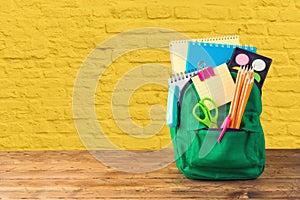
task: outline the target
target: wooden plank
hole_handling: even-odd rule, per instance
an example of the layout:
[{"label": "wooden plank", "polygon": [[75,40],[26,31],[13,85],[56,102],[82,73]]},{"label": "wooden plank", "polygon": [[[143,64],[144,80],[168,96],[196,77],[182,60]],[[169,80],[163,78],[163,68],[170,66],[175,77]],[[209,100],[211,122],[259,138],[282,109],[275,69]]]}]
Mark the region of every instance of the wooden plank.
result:
[{"label": "wooden plank", "polygon": [[270,192],[258,191],[236,190],[232,192],[224,193],[225,192],[217,193],[202,192],[178,191],[174,191],[166,193],[155,190],[150,189],[146,190],[138,190],[130,191],[125,188],[123,191],[109,191],[105,192],[99,191],[88,191],[84,189],[79,189],[71,191],[46,191],[40,190],[33,192],[23,191],[22,193],[18,192],[6,192],[2,199],[105,199],[109,198],[110,199],[133,199],[137,198],[142,199],[203,199],[281,199],[279,200],[288,199],[299,199],[299,195],[292,192],[283,193],[279,191]]},{"label": "wooden plank", "polygon": [[[97,168],[78,169],[64,169],[60,165],[59,169],[52,168],[47,170],[43,169],[21,170],[17,169],[9,169],[11,170],[1,169],[0,172],[0,180],[27,179],[33,180],[36,179],[41,179],[45,178],[54,177],[57,179],[74,179],[93,178],[97,177],[117,179],[122,178],[129,178],[127,179],[136,178],[141,178],[148,179],[152,178],[159,179],[169,178],[174,179],[183,178],[183,175],[179,172],[177,168],[169,169],[170,168],[165,168],[161,170],[149,173],[135,174],[130,174],[113,170],[109,171],[104,171]],[[270,178],[274,177],[279,178],[299,178],[300,168],[296,166],[288,167],[284,166],[284,167],[271,166],[266,167],[265,171],[260,178]],[[42,168],[41,166],[37,168]]]},{"label": "wooden plank", "polygon": [[[202,180],[180,179],[151,179],[147,180],[135,178],[136,179],[104,179],[101,177],[97,178],[91,179],[77,179],[65,180],[48,179],[32,180],[1,180],[0,185],[0,191],[12,189],[19,187],[28,189],[34,189],[42,187],[55,188],[59,185],[64,187],[64,189],[68,188],[72,189],[81,186],[85,186],[91,189],[99,189],[99,187],[103,188],[125,187],[144,188],[142,187],[160,188],[168,190],[171,189],[190,189],[201,190],[210,187],[215,189],[216,191],[220,189],[223,190],[222,186],[224,186],[230,190],[234,190],[237,185],[239,185],[239,189],[244,189],[251,188],[269,191],[274,191],[279,189],[284,190],[288,190],[294,188],[300,187],[300,183],[299,179],[260,179],[244,181],[206,181]],[[167,188],[163,187],[167,185],[169,186]]]},{"label": "wooden plank", "polygon": [[[67,199],[93,199],[97,198],[122,199],[134,199],[138,198],[157,199],[190,199],[194,198],[215,199],[253,198],[258,199],[300,199],[300,195],[299,150],[268,150],[266,171],[259,179],[244,181],[204,181],[187,179],[179,172],[174,163],[162,169],[147,173],[137,174],[121,172],[106,167],[93,157],[86,151],[44,151],[22,152],[0,152],[0,199],[19,199],[23,198],[32,199],[56,199],[60,198]],[[110,154],[105,152],[107,156],[111,156],[111,161],[119,161],[122,157],[112,157],[115,153]],[[161,158],[158,155],[154,160]]]},{"label": "wooden plank", "polygon": [[[87,151],[23,151],[18,151],[14,152],[6,151],[0,151],[0,158],[1,156],[0,164],[14,164],[42,162],[55,163],[60,163],[79,162],[83,163],[86,161],[92,162],[97,160]],[[277,150],[267,150],[266,153],[267,160],[268,160],[275,164],[278,163],[295,163],[300,157],[300,149],[289,150],[285,150],[279,149]],[[119,161],[126,160],[122,156],[114,151],[99,151],[100,155],[107,159],[112,159],[109,161]],[[165,151],[168,153],[167,157],[173,158],[173,152],[173,150]],[[163,154],[150,159],[155,160],[167,156]],[[289,152],[287,156],[287,151]]]},{"label": "wooden plank", "polygon": [[[0,193],[6,195],[3,198],[10,194],[24,198],[30,198],[27,196],[37,197],[56,198],[60,197],[67,198],[73,197],[80,198],[86,197],[93,198],[91,197],[114,198],[122,198],[141,197],[146,198],[150,197],[159,199],[164,198],[171,198],[175,197],[180,198],[195,198],[218,199],[231,199],[240,197],[249,198],[280,199],[290,198],[290,199],[299,197],[299,189],[297,192],[296,188],[286,187],[282,189],[273,189],[263,190],[258,187],[242,188],[233,188],[229,187],[225,184],[214,186],[210,185],[210,186],[195,185],[191,187],[180,187],[182,186],[174,187],[153,187],[149,186],[145,187],[133,187],[129,186],[109,187],[97,186],[99,187],[91,187],[85,183],[76,187],[71,188],[64,186],[68,185],[65,182],[63,186],[57,185],[57,187],[51,187],[42,185],[38,188],[26,188],[18,190],[7,190]],[[284,185],[280,186],[284,187]]]},{"label": "wooden plank", "polygon": [[[137,186],[135,185],[103,185],[102,182],[96,181],[82,181],[54,181],[46,182],[48,181],[29,182],[19,181],[13,184],[18,184],[18,187],[10,187],[11,183],[7,181],[3,182],[8,186],[1,187],[0,191],[1,193],[12,192],[25,192],[29,193],[37,191],[38,192],[51,192],[55,191],[59,193],[62,192],[69,192],[83,189],[80,191],[87,191],[95,194],[99,193],[103,197],[129,197],[142,193],[146,196],[159,197],[169,197],[175,194],[182,197],[189,196],[205,197],[209,196],[214,197],[223,196],[230,196],[231,194],[243,191],[263,193],[268,197],[278,197],[279,194],[275,192],[281,191],[281,197],[283,194],[287,194],[295,196],[299,194],[299,182],[290,182],[287,180],[276,183],[277,180],[263,181],[264,184],[273,184],[272,186],[268,185],[252,184],[246,184],[239,182],[238,183],[243,185],[238,188],[236,183],[221,182],[217,183],[208,183],[200,182],[186,185],[186,182],[179,184],[171,184],[167,182],[164,184],[141,184]],[[164,187],[167,185],[171,187]]]}]

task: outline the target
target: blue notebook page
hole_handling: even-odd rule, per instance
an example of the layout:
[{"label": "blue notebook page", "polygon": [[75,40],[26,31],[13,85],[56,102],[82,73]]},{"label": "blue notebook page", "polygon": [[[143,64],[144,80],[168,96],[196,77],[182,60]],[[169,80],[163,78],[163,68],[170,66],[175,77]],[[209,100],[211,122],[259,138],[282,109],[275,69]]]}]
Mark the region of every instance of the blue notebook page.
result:
[{"label": "blue notebook page", "polygon": [[189,41],[188,44],[188,48],[186,66],[186,72],[193,71],[198,69],[198,63],[204,61],[206,64],[206,66],[210,66],[215,67],[227,62],[230,59],[233,52],[236,47],[247,50],[251,52],[256,53],[256,47],[248,46],[233,45],[221,44],[215,44]]}]

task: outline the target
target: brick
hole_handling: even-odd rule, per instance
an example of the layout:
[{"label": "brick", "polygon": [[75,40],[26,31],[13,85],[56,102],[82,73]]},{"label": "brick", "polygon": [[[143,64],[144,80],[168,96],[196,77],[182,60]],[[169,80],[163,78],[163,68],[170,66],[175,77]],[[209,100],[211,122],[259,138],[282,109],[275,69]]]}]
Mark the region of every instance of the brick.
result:
[{"label": "brick", "polygon": [[92,9],[92,13],[94,17],[99,18],[108,18],[112,17],[112,8],[109,6],[104,6],[98,7],[100,6],[96,6],[91,8]]},{"label": "brick", "polygon": [[262,120],[262,126],[265,131],[266,137],[273,136],[283,136],[287,135],[288,131],[287,124],[283,122],[273,121],[268,121]]},{"label": "brick", "polygon": [[54,124],[54,128],[55,127],[57,132],[61,133],[65,133],[74,132],[76,131],[74,124],[74,121],[72,120],[61,120],[57,119],[54,121],[53,119]]},{"label": "brick", "polygon": [[17,95],[19,95],[17,90],[15,89],[1,89],[0,92],[0,98],[15,98],[19,96]]},{"label": "brick", "polygon": [[24,129],[24,124],[15,122],[13,122],[9,124],[9,126],[8,130],[11,132],[24,132],[25,128]]},{"label": "brick", "polygon": [[66,96],[66,92],[64,88],[55,87],[47,88],[34,88],[30,87],[32,88],[26,88],[26,92],[25,93],[26,97],[37,97],[46,98],[50,96],[51,97],[62,98]]},{"label": "brick", "polygon": [[[200,16],[200,11],[198,10],[194,10],[194,8],[192,7],[175,7],[174,10],[174,14],[176,18],[181,19],[198,19]],[[193,10],[193,12],[190,11]]]},{"label": "brick", "polygon": [[15,110],[9,109],[5,107],[6,108],[2,108],[2,110],[0,112],[0,117],[1,121],[5,123],[8,127],[9,123],[7,122],[10,122],[16,119],[13,119],[16,112]]},{"label": "brick", "polygon": [[[274,109],[274,107],[265,106],[264,109],[264,115],[265,119],[273,120],[277,121],[294,122],[299,122],[300,120],[300,119],[298,116],[300,112],[300,109],[298,108],[288,108],[290,109],[282,108],[278,108]],[[290,100],[288,99],[288,97],[286,101]]]},{"label": "brick", "polygon": [[[101,34],[103,38],[103,35],[105,32],[105,24],[103,23],[103,19],[99,18],[93,18],[89,20],[87,26],[88,26],[90,30],[96,30],[94,31],[99,33],[100,31],[102,34]],[[98,35],[96,35],[93,37],[97,38],[98,37],[102,37]],[[96,42],[97,45],[100,42]],[[103,40],[102,38],[101,42]]]},{"label": "brick", "polygon": [[26,100],[23,100],[19,98],[20,99],[15,98],[17,99],[8,99],[10,100],[4,99],[0,99],[1,106],[2,104],[3,106],[2,108],[6,110],[28,110],[28,107],[27,107],[30,102]]},{"label": "brick", "polygon": [[296,0],[295,1],[295,6],[298,8],[300,8],[300,1]]},{"label": "brick", "polygon": [[[142,66],[142,73],[145,79],[145,80],[160,83],[165,82],[162,80],[167,80],[167,79],[169,76],[170,68],[163,65],[161,65],[156,63],[152,63],[154,64],[150,64]],[[146,77],[151,77],[150,79]]]},{"label": "brick", "polygon": [[281,11],[277,8],[259,8],[254,10],[255,12],[255,18],[260,20],[265,21],[273,22],[277,20],[278,19],[279,11]]},{"label": "brick", "polygon": [[244,8],[242,9],[237,7],[233,9],[229,9],[229,13],[226,9],[222,8],[219,9],[223,9],[223,13],[221,10],[216,10],[216,12],[220,13],[221,16],[223,14],[226,19],[226,16],[227,14],[229,19],[238,20],[248,20],[253,18],[254,14],[254,13],[253,9],[248,8]]},{"label": "brick", "polygon": [[2,52],[3,58],[14,59],[14,58],[17,59],[22,59],[26,57],[24,52],[22,50],[15,47],[10,48],[9,49],[7,48],[2,50]]},{"label": "brick", "polygon": [[2,12],[6,12],[8,13],[14,10],[15,10],[15,8],[16,6],[14,1],[12,0],[8,0],[6,1],[1,3],[1,10]]},{"label": "brick", "polygon": [[300,38],[287,38],[285,39],[284,40],[284,48],[289,49],[299,49],[300,45]]},{"label": "brick", "polygon": [[30,149],[30,144],[32,143],[31,138],[26,135],[9,135],[9,136],[4,138],[0,138],[0,149],[3,150],[17,150]]},{"label": "brick", "polygon": [[168,28],[176,30],[182,32],[201,32],[211,32],[212,30],[212,24],[211,22],[197,21],[190,21],[184,20],[186,21],[177,21],[170,23],[166,23],[168,24]]},{"label": "brick", "polygon": [[148,18],[153,19],[159,19],[170,18],[172,15],[172,9],[170,7],[162,6],[150,6],[146,8],[147,12],[147,14]]},{"label": "brick", "polygon": [[287,125],[287,131],[289,135],[296,136],[295,138],[298,138],[299,141],[300,135],[300,124],[292,123],[288,124]]},{"label": "brick", "polygon": [[293,8],[287,8],[289,9],[282,10],[280,11],[279,16],[280,21],[295,22],[299,22],[300,20],[300,14],[299,9]]},{"label": "brick", "polygon": [[276,147],[286,149],[294,149],[299,148],[300,144],[299,140],[295,139],[295,136],[293,136],[287,135],[283,137],[286,139],[282,140],[281,137],[275,136],[270,136],[266,137],[266,148],[271,149],[269,148]]},{"label": "brick", "polygon": [[[0,130],[2,133],[8,130],[8,125],[5,123],[1,123],[0,126]],[[1,135],[0,138],[4,136],[2,135]]]},{"label": "brick", "polygon": [[45,107],[71,107],[72,103],[72,100],[70,99],[62,99],[53,97],[49,97],[49,98],[42,99],[41,102],[42,106]]},{"label": "brick", "polygon": [[244,30],[246,34],[255,35],[266,35],[267,33],[267,25],[263,23],[247,23],[245,26],[245,30]]},{"label": "brick", "polygon": [[293,78],[297,76],[296,74],[290,72],[297,72],[298,68],[296,66],[292,65],[285,64],[279,65],[274,65],[272,64],[270,71],[273,71],[276,78],[277,77],[284,77],[286,78],[287,76]]},{"label": "brick", "polygon": [[229,12],[227,8],[221,7],[205,7],[205,8],[200,10],[200,13],[201,19],[215,19],[222,20],[227,19],[227,18],[229,14]]},{"label": "brick", "polygon": [[[255,1],[241,1],[229,0],[223,1],[215,0],[211,0],[209,1],[203,1],[203,4],[211,6],[211,5],[213,6],[228,7],[232,7],[237,6],[235,7],[243,6],[247,6],[251,7],[257,4],[256,3]],[[197,4],[196,2],[195,6],[199,6],[199,2],[197,0]],[[203,9],[205,8],[200,8]]]},{"label": "brick", "polygon": [[286,77],[277,77],[279,76],[272,78],[267,78],[264,84],[264,89],[265,87],[266,91],[279,92],[295,92],[300,93],[300,89],[299,84],[300,86],[300,80],[297,78],[291,78],[287,79]]},{"label": "brick", "polygon": [[[77,8],[71,8],[67,10],[71,18],[72,17],[79,17],[83,19],[81,19],[81,20],[85,19],[90,16],[92,15],[92,10],[88,8],[79,8],[75,7]],[[62,9],[65,10],[67,9]],[[81,17],[85,17],[83,18]]]},{"label": "brick", "polygon": [[[278,50],[282,51],[284,47],[284,43],[282,38],[266,36],[258,36],[254,34],[249,35],[249,34],[244,35],[240,36],[240,38],[243,37],[240,40],[242,44],[250,44],[256,47],[257,47],[258,51],[263,50],[269,50],[278,51]],[[252,29],[252,31],[255,31],[255,29]]]},{"label": "brick", "polygon": [[289,57],[287,53],[282,51],[283,52],[277,51],[279,52],[275,51],[265,50],[259,50],[258,53],[267,57],[272,58],[272,63],[273,67],[275,64],[276,66],[279,65],[285,65],[283,66],[289,65]]},{"label": "brick", "polygon": [[297,51],[289,51],[289,56],[291,64],[298,65],[300,64],[300,52],[299,50]]},{"label": "brick", "polygon": [[[0,67],[0,81],[2,79],[6,80],[7,77],[8,79],[8,75],[4,67]],[[2,81],[1,84],[3,83]]]},{"label": "brick", "polygon": [[267,6],[277,7],[281,5],[282,6],[288,6],[291,1],[291,0],[282,1],[280,0],[271,0],[273,1],[267,0],[261,0],[256,2],[258,6],[269,7]]},{"label": "brick", "polygon": [[150,21],[140,22],[134,22],[126,20],[121,20],[117,21],[115,20],[112,22],[107,22],[106,25],[106,32],[109,33],[117,33],[122,32],[126,30],[130,30],[142,27],[155,27],[154,22]]},{"label": "brick", "polygon": [[145,18],[147,17],[146,12],[146,8],[144,7],[115,7],[111,9],[111,13],[113,17],[114,18],[118,19],[123,18],[121,19],[128,18],[136,19],[141,18]]},{"label": "brick", "polygon": [[[195,21],[189,20],[174,20],[167,22],[154,23],[153,21],[137,22],[127,21],[123,21],[119,20],[119,21],[112,23],[107,23],[106,26],[106,31],[109,33],[116,33],[121,32],[125,30],[138,28],[145,27],[155,27],[162,26],[162,27],[171,29],[176,30],[182,32],[211,32],[212,28],[212,24],[209,22],[199,21],[198,20],[196,24]],[[147,31],[147,29],[144,30]]]},{"label": "brick", "polygon": [[275,24],[269,24],[268,27],[268,31],[270,35],[279,36],[297,36],[299,33],[300,28],[300,24],[298,23],[292,23],[286,24],[282,23],[279,23]]},{"label": "brick", "polygon": [[14,78],[22,77],[23,78],[41,78],[42,76],[42,72],[40,70],[36,69],[23,69],[18,71],[16,70],[11,69],[7,69],[7,73],[9,77]]},{"label": "brick", "polygon": [[[129,62],[139,63],[160,62],[170,62],[170,53],[165,51],[159,50],[150,49],[146,49],[144,50],[139,50],[132,52],[130,52],[130,56],[126,56],[126,60]],[[113,59],[117,57],[114,54],[115,50],[113,53]]]},{"label": "brick", "polygon": [[40,11],[42,16],[47,16],[46,18],[52,19],[55,18],[66,18],[70,17],[70,9],[68,8],[66,8],[58,6],[59,7],[54,6],[50,6],[44,5],[46,6],[41,6]]},{"label": "brick", "polygon": [[6,44],[4,40],[1,40],[0,43],[0,51],[6,48]]},{"label": "brick", "polygon": [[[267,106],[279,108],[289,108],[294,106],[298,104],[300,102],[298,102],[296,97],[300,95],[296,95],[292,93],[288,92],[268,92],[268,94],[267,95],[263,95],[262,100],[263,98],[263,106]],[[289,98],[287,99],[286,97],[288,96]]]},{"label": "brick", "polygon": [[240,23],[233,23],[220,21],[216,21],[213,26],[215,27],[213,29],[215,33],[222,34],[227,34],[225,35],[232,34],[238,34],[244,30],[244,25]]}]

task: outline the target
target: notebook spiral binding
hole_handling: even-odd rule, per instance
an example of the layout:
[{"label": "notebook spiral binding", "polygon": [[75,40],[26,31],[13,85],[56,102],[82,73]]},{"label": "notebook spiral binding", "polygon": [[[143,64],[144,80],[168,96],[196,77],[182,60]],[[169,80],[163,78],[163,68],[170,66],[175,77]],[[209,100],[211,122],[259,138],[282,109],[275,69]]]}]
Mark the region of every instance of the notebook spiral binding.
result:
[{"label": "notebook spiral binding", "polygon": [[212,42],[216,41],[221,42],[223,40],[238,39],[238,36],[236,35],[231,35],[229,36],[225,36],[211,37],[195,39],[185,40],[175,40],[171,41],[169,45],[172,46],[173,44],[184,43],[188,43],[189,41],[196,42]]},{"label": "notebook spiral binding", "polygon": [[200,70],[198,69],[197,69],[184,73],[183,72],[174,74],[171,75],[169,81],[170,83],[174,83],[178,82],[182,80],[189,79],[196,75],[198,74],[196,73]]},{"label": "notebook spiral binding", "polygon": [[252,45],[238,45],[224,44],[220,44],[210,43],[202,42],[200,43],[194,42],[191,44],[196,45],[200,46],[200,45],[212,47],[230,48],[233,47],[233,48],[237,47],[246,49],[246,50],[250,49],[248,50],[253,50],[254,48],[254,46]]}]

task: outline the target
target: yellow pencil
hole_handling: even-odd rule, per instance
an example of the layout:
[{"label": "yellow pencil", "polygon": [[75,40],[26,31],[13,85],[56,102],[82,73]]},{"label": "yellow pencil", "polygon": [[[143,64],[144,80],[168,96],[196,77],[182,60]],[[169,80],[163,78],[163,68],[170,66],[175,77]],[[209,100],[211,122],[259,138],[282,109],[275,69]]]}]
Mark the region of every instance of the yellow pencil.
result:
[{"label": "yellow pencil", "polygon": [[235,101],[233,106],[232,115],[230,123],[230,127],[233,128],[234,128],[236,114],[240,97],[241,90],[244,82],[244,78],[246,73],[246,68],[243,68],[241,74],[240,79],[239,81],[237,86],[236,84],[237,89],[236,92],[236,96]]},{"label": "yellow pencil", "polygon": [[233,123],[232,125],[234,129],[236,126],[237,121],[239,112],[240,108],[241,110],[241,106],[243,99],[244,93],[246,92],[246,88],[249,81],[247,80],[250,80],[250,70],[252,69],[248,68],[250,69],[246,69],[245,76],[244,75],[242,82],[243,80],[243,85],[241,86],[241,90],[239,96],[239,100],[237,104],[236,111],[236,115],[234,117]]},{"label": "yellow pencil", "polygon": [[240,128],[240,125],[242,118],[243,115],[249,98],[253,85],[254,81],[254,80],[253,76],[252,78],[248,80],[246,91],[243,96],[243,100],[240,106],[242,108],[239,111],[238,116],[237,114],[238,118],[236,122],[235,127],[236,128]]},{"label": "yellow pencil", "polygon": [[[229,114],[233,114],[232,113],[237,96],[237,87],[240,80],[242,68],[240,68],[237,75],[235,86],[233,94],[233,98],[231,102],[230,111],[229,109]],[[231,122],[231,119],[230,120]],[[230,128],[230,125],[229,126]]]}]

